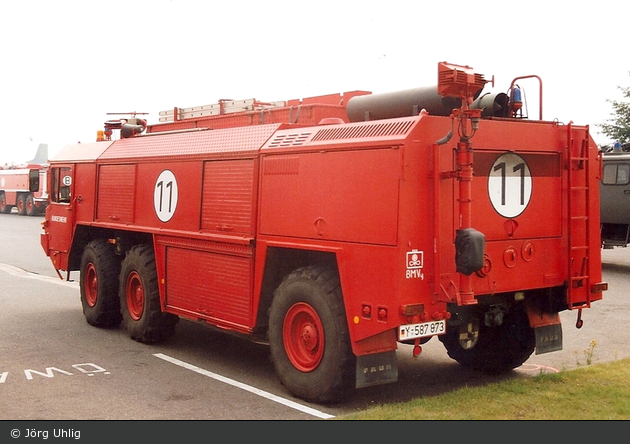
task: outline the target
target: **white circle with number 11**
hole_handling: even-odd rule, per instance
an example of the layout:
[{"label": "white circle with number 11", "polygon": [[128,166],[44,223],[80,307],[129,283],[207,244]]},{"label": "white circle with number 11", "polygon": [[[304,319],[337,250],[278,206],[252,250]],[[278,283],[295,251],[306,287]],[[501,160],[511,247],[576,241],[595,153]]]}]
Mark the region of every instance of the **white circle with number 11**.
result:
[{"label": "white circle with number 11", "polygon": [[163,222],[169,221],[172,217],[176,209],[178,198],[178,188],[176,179],[173,173],[169,170],[165,170],[161,172],[156,181],[154,192],[154,206],[157,217]]},{"label": "white circle with number 11", "polygon": [[507,153],[498,157],[493,164],[489,173],[488,184],[488,190],[490,199],[495,210],[501,215],[507,218],[512,218],[521,214],[530,202],[532,190],[532,179],[530,170],[524,159],[519,155],[512,153]]}]

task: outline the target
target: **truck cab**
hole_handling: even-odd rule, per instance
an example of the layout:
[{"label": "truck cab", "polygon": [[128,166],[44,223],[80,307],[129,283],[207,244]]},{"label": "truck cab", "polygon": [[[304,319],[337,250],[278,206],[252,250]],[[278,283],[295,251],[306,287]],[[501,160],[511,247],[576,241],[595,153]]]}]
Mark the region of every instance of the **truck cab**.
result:
[{"label": "truck cab", "polygon": [[602,149],[603,167],[600,189],[601,235],[603,248],[626,247],[630,241],[630,143]]}]

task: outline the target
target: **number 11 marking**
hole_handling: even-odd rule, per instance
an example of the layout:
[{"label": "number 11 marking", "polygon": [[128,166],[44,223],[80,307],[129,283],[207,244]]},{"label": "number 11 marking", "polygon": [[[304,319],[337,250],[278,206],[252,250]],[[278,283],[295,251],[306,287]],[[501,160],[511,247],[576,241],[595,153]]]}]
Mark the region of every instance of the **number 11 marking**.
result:
[{"label": "number 11 marking", "polygon": [[154,191],[154,207],[158,218],[163,222],[169,221],[173,216],[176,209],[178,197],[178,190],[177,181],[173,173],[169,170],[165,170],[160,173],[157,179]]},{"label": "number 11 marking", "polygon": [[[164,200],[163,191],[163,181],[158,181],[157,186],[159,189],[160,196],[159,199],[159,208],[158,212],[162,212],[163,210],[162,205]],[[172,181],[169,181],[166,186],[167,187],[169,191],[168,200],[169,207],[167,211],[167,212],[171,213],[172,212],[171,208],[173,195],[172,193],[173,183]]]},{"label": "number 11 marking", "polygon": [[498,213],[507,218],[512,218],[521,214],[527,206],[531,198],[532,186],[532,179],[530,171],[524,159],[519,155],[512,153],[508,153],[500,156],[496,159],[492,167],[488,180],[488,190],[491,201],[494,208]]}]

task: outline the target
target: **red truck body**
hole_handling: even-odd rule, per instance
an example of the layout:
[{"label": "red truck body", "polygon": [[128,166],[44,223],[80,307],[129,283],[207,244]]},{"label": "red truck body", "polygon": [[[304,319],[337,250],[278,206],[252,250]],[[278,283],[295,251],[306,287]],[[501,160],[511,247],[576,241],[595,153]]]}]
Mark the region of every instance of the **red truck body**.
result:
[{"label": "red truck body", "polygon": [[[551,352],[563,348],[559,311],[577,309],[580,328],[582,310],[602,297],[598,185],[601,161],[587,126],[520,119],[516,113],[489,116],[460,93],[461,107],[432,112],[434,95],[414,105],[405,117],[394,110],[381,119],[369,100],[379,103],[376,95],[361,91],[226,113],[182,117],[176,108],[167,122],[141,126],[146,134],[67,146],[50,160],[50,200],[40,240],[58,273],[79,271],[84,314],[90,324],[104,326],[123,324],[133,338],[146,343],[167,340],[181,317],[267,343],[281,383],[294,395],[315,402],[339,402],[351,389],[397,381],[396,351],[399,343],[411,343],[416,357],[423,343],[437,336],[451,357],[464,366],[487,372],[505,372],[519,366],[533,353]],[[445,65],[464,77],[463,85],[478,94],[480,80],[466,67]],[[495,103],[507,100],[496,95]]]},{"label": "red truck body", "polygon": [[[48,203],[48,196],[46,187],[47,183],[46,177],[47,171],[47,166],[31,166],[33,167],[0,169],[0,213],[10,213],[14,207],[17,208],[17,213],[21,215],[27,215],[31,216],[43,214]],[[38,186],[34,190],[30,186],[30,181],[33,174],[38,174]]]}]

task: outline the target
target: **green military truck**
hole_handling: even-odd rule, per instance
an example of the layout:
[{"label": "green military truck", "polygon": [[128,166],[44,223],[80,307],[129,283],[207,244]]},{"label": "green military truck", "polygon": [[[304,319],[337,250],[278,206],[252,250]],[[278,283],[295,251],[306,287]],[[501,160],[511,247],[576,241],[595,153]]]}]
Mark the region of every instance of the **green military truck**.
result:
[{"label": "green military truck", "polygon": [[610,146],[603,147],[601,150],[603,158],[603,168],[600,189],[601,236],[602,248],[626,247],[630,242],[630,143],[622,144],[617,142]]}]

